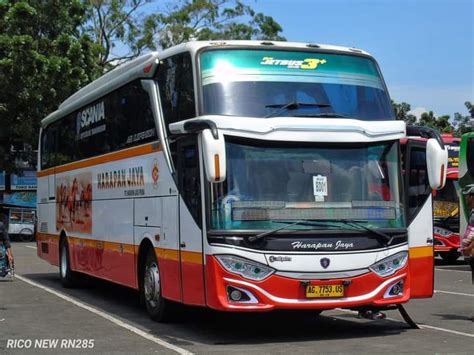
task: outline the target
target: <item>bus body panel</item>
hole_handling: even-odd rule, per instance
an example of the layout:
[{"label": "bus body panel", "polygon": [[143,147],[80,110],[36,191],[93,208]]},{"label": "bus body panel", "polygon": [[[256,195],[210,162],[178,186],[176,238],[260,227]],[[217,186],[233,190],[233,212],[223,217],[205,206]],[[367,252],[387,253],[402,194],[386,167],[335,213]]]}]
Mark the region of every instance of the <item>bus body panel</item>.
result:
[{"label": "bus body panel", "polygon": [[415,218],[408,227],[409,237],[409,256],[410,274],[412,282],[411,289],[411,297],[418,298],[432,297],[434,286],[434,253],[433,240],[432,203],[431,194]]},{"label": "bus body panel", "polygon": [[206,303],[205,299],[204,284],[203,236],[201,231],[194,221],[183,199],[180,196],[179,203],[180,229],[180,250],[181,266],[183,301],[187,304],[200,305],[204,306]]},{"label": "bus body panel", "polygon": [[[154,143],[85,160],[45,171],[39,173],[38,185],[40,190],[47,191],[50,178],[54,174],[56,183],[54,199],[50,199],[47,203],[40,203],[38,219],[39,231],[37,240],[38,248],[38,255],[55,265],[59,265],[59,237],[62,233],[67,237],[72,270],[78,271],[122,284],[134,288],[138,287],[136,267],[136,259],[140,243],[146,238],[154,245],[163,249],[173,249],[177,254],[177,209],[172,215],[162,214],[162,199],[176,199],[176,188],[159,146]],[[173,278],[163,280],[163,287],[172,299],[180,300],[180,286],[175,284],[179,277],[179,267],[173,262],[174,273],[168,272]],[[160,235],[161,227],[170,235],[168,239],[157,240],[156,235]],[[154,169],[158,172],[153,174]]]},{"label": "bus body panel", "polygon": [[182,301],[181,282],[181,271],[178,245],[179,241],[178,230],[178,196],[169,196],[162,199],[163,207],[163,229],[158,248],[156,251],[160,271],[160,276],[162,280],[162,288],[163,296],[169,299],[177,301]]}]

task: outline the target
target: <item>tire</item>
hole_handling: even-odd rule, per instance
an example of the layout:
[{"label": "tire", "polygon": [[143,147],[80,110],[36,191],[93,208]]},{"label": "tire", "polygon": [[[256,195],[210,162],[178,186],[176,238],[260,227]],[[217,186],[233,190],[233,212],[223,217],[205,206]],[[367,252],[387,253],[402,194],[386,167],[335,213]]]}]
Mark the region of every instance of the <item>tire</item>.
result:
[{"label": "tire", "polygon": [[34,240],[34,234],[32,230],[27,228],[25,228],[21,230],[19,234],[19,240],[23,242],[29,242]]},{"label": "tire", "polygon": [[440,253],[441,258],[446,262],[451,264],[455,263],[460,256],[461,255],[457,250],[453,250],[445,253]]},{"label": "tire", "polygon": [[167,322],[170,318],[170,309],[171,305],[170,302],[162,297],[160,277],[160,274],[156,257],[153,248],[148,248],[143,269],[141,293],[141,297],[144,301],[148,314],[154,321],[161,322]]},{"label": "tire", "polygon": [[65,238],[60,242],[60,247],[59,274],[60,280],[63,287],[68,288],[74,288],[78,286],[78,277],[77,273],[73,272],[70,267],[70,260],[68,244]]}]

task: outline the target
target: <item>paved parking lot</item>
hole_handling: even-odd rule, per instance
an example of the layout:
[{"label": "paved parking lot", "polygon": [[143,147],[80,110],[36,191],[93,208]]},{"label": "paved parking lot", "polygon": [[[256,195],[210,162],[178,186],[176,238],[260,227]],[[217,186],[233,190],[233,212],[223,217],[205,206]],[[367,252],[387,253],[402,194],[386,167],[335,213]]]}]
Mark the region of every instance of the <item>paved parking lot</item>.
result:
[{"label": "paved parking lot", "polygon": [[[460,261],[455,265],[447,265],[437,259],[435,293],[432,299],[413,300],[405,307],[413,319],[420,325],[422,329],[412,329],[403,322],[397,311],[388,311],[388,319],[373,321],[358,319],[354,313],[342,310],[327,311],[318,316],[309,312],[277,312],[265,314],[238,314],[220,313],[198,308],[182,307],[174,322],[161,325],[150,320],[140,305],[135,291],[98,280],[81,289],[63,289],[60,284],[56,268],[37,258],[34,243],[15,243],[13,247],[16,259],[18,278],[11,282],[0,280],[0,352],[33,354],[39,352],[72,353],[97,352],[120,353],[207,353],[211,352],[300,353],[349,353],[398,353],[402,352],[455,353],[471,354],[474,347],[474,294],[469,267]],[[17,349],[11,349],[13,343]]]}]

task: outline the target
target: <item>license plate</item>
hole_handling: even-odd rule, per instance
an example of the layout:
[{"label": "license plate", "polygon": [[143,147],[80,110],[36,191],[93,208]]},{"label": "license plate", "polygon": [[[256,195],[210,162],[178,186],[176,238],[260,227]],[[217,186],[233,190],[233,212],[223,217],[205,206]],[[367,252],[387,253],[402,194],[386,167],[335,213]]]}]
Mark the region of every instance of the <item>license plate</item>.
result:
[{"label": "license plate", "polygon": [[306,298],[317,298],[338,297],[344,297],[344,285],[307,285],[306,288]]}]

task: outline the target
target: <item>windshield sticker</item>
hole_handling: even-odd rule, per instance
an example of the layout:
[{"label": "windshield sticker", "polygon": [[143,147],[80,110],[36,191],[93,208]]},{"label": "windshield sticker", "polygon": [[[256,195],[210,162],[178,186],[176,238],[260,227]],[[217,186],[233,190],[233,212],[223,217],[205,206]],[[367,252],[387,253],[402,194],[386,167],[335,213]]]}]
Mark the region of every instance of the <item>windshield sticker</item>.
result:
[{"label": "windshield sticker", "polygon": [[307,58],[303,60],[294,60],[280,59],[276,59],[272,57],[263,57],[260,63],[262,65],[280,66],[284,66],[291,69],[317,69],[318,65],[327,63],[328,62],[324,59]]},{"label": "windshield sticker", "polygon": [[327,176],[318,175],[317,176],[313,176],[313,192],[315,197],[315,201],[318,202],[324,202],[324,197],[328,195],[327,182]]},{"label": "windshield sticker", "polygon": [[225,82],[262,81],[285,82],[304,82],[372,87],[381,90],[385,90],[375,63],[371,59],[344,54],[300,52],[295,51],[241,50],[232,50],[210,50],[202,53],[200,59],[202,86]]}]

